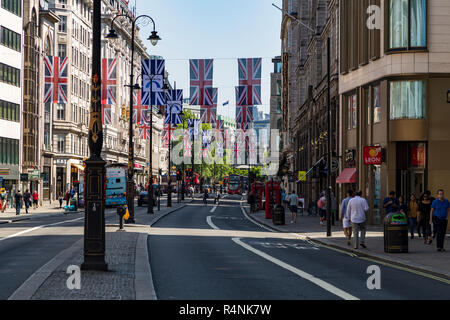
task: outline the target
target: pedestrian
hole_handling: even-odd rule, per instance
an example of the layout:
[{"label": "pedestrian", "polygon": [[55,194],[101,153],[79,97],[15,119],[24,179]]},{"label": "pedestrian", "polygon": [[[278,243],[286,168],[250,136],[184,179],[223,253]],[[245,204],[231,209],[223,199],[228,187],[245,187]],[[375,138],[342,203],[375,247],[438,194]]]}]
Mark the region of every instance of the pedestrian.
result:
[{"label": "pedestrian", "polygon": [[398,198],[399,208],[399,212],[403,213],[403,215],[404,213],[406,217],[407,216],[408,208],[406,204],[403,196],[401,194]]},{"label": "pedestrian", "polygon": [[6,208],[7,202],[7,196],[5,188],[1,188],[0,191],[0,209],[3,214]]},{"label": "pedestrian", "polygon": [[[349,200],[346,211],[348,216],[350,217],[350,221],[352,222],[352,226],[354,235],[354,249],[358,249],[359,245],[363,248],[367,248],[365,244],[366,226],[366,213],[369,209],[368,203],[362,196],[362,191],[358,191],[353,199]],[[361,232],[361,239],[359,239],[359,232]]]},{"label": "pedestrian", "polygon": [[66,202],[66,206],[69,206],[69,203],[71,196],[69,191],[66,191],[66,193],[64,199]]},{"label": "pedestrian", "polygon": [[287,195],[285,190],[283,189],[282,188],[280,193],[281,195],[281,200],[284,208],[286,211],[288,204]]},{"label": "pedestrian", "polygon": [[256,202],[255,195],[253,191],[251,191],[249,195],[249,197],[250,211],[252,213],[256,212],[255,206]]},{"label": "pedestrian", "polygon": [[61,210],[63,202],[64,198],[62,193],[60,193],[59,196],[59,201],[60,207],[59,207]]},{"label": "pedestrian", "polygon": [[31,195],[28,189],[27,189],[24,194],[23,196],[26,212],[26,214],[28,214],[28,210],[31,205]]},{"label": "pedestrian", "polygon": [[354,194],[353,190],[349,189],[347,192],[347,197],[342,201],[341,206],[340,217],[342,221],[343,224],[344,234],[347,240],[347,245],[351,245],[352,229],[352,224],[350,220],[350,218],[347,214],[347,209],[349,201],[354,198]]},{"label": "pedestrian", "polygon": [[432,218],[436,219],[435,220],[436,229],[435,231],[436,233],[437,251],[441,252],[445,251],[444,247],[444,243],[448,222],[448,215],[450,212],[450,204],[449,200],[444,197],[444,190],[440,189],[437,192],[438,197],[432,202],[430,223],[431,224],[433,223]]},{"label": "pedestrian", "polygon": [[[430,226],[432,237],[433,239],[436,238],[436,232],[437,228],[436,225],[436,221],[435,217],[431,215],[432,220],[432,224]],[[428,190],[424,192],[428,195],[429,200],[430,198],[431,203],[433,203],[436,198],[433,197],[431,193],[432,192]]]},{"label": "pedestrian", "polygon": [[298,198],[297,194],[296,194],[291,191],[288,197],[290,214],[291,214],[291,224],[296,223],[297,212],[298,204]]},{"label": "pedestrian", "polygon": [[33,201],[33,208],[36,209],[38,208],[38,203],[39,195],[36,189],[33,193],[32,197]]},{"label": "pedestrian", "polygon": [[408,207],[408,218],[410,226],[410,229],[411,239],[414,239],[414,230],[417,224],[419,206],[418,202],[416,198],[415,194],[411,194]]},{"label": "pedestrian", "polygon": [[209,197],[208,191],[205,187],[203,195],[203,202],[207,207],[207,200]]},{"label": "pedestrian", "polygon": [[419,211],[418,211],[420,223],[421,226],[424,231],[423,235],[424,237],[424,244],[430,244],[432,243],[432,239],[431,235],[432,235],[430,220],[432,216],[431,215],[431,208],[432,202],[430,198],[429,197],[428,193],[425,192],[422,196],[420,201],[419,204]]},{"label": "pedestrian", "polygon": [[331,193],[331,200],[330,211],[332,216],[334,220],[339,221],[339,217],[337,211],[337,199],[332,191],[330,191]]},{"label": "pedestrian", "polygon": [[20,191],[19,189],[15,194],[14,196],[16,212],[16,215],[18,215],[20,214],[20,210],[22,206],[23,196]]},{"label": "pedestrian", "polygon": [[317,202],[317,206],[319,209],[320,225],[324,226],[324,221],[326,221],[327,204],[327,200],[325,196],[325,192],[322,192],[318,201]]},{"label": "pedestrian", "polygon": [[395,191],[391,191],[389,194],[389,196],[384,199],[383,203],[383,207],[385,210],[385,212],[386,216],[391,213],[397,212],[399,209],[399,205],[398,200],[396,197],[396,193]]},{"label": "pedestrian", "polygon": [[216,189],[215,193],[215,197],[214,202],[215,204],[219,205],[220,199],[220,195],[219,190]]}]

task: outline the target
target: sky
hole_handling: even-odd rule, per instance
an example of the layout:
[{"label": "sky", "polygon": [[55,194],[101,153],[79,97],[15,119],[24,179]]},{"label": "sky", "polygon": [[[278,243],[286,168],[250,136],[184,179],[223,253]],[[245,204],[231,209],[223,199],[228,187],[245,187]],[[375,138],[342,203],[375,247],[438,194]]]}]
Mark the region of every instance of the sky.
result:
[{"label": "sky", "polygon": [[[273,70],[272,58],[280,55],[281,45],[280,35],[281,23],[281,12],[272,6],[272,2],[281,7],[281,0],[131,0],[130,7],[136,2],[137,14],[146,14],[152,17],[155,21],[157,32],[162,39],[154,48],[149,42],[145,41],[149,54],[163,56],[166,61],[166,69],[169,73],[169,78],[172,84],[175,80],[177,89],[183,89],[184,97],[189,97],[189,59],[203,59],[214,58],[214,74],[213,87],[218,87],[218,114],[235,118],[235,94],[234,87],[238,85],[238,69],[237,58],[248,58],[259,57],[263,58],[262,73],[262,105],[258,108],[268,114],[270,109],[270,74]],[[141,29],[140,35],[142,39],[147,39],[151,31],[151,25]],[[223,107],[222,103],[229,100],[231,105]]]}]

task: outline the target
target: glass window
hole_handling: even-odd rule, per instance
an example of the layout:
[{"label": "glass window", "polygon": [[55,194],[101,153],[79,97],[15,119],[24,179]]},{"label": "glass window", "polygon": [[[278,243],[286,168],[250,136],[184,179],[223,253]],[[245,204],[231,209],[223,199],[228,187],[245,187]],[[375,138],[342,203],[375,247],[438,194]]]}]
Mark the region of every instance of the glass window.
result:
[{"label": "glass window", "polygon": [[390,120],[399,119],[425,119],[426,93],[426,88],[425,81],[395,81],[390,83]]},{"label": "glass window", "polygon": [[67,51],[66,53],[67,47],[67,45],[65,44],[59,44],[58,47],[58,56],[61,57],[66,57],[67,55]]},{"label": "glass window", "polygon": [[22,0],[2,0],[1,3],[2,8],[3,8],[11,12],[20,17],[22,9],[21,11]]},{"label": "glass window", "polygon": [[380,86],[378,85],[373,87],[373,123],[379,123],[381,120],[381,115],[380,96]]},{"label": "glass window", "polygon": [[67,16],[59,16],[60,20],[58,24],[58,31],[64,33],[68,32],[67,31]]},{"label": "glass window", "polygon": [[65,113],[65,104],[57,104],[57,120],[66,120]]},{"label": "glass window", "polygon": [[357,126],[357,96],[356,94],[352,96],[352,128],[356,128]]},{"label": "glass window", "polygon": [[426,25],[426,0],[389,0],[389,49],[395,49],[415,47],[426,47],[426,34],[427,30]]}]

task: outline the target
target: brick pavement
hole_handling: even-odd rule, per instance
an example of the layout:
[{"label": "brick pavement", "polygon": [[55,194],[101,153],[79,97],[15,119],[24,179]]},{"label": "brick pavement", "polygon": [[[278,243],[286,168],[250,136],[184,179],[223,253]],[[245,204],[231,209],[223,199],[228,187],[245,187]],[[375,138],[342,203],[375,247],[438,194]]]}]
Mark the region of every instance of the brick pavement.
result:
[{"label": "brick pavement", "polygon": [[[353,249],[353,244],[348,246],[344,235],[341,221],[337,221],[332,228],[332,237],[326,237],[326,226],[319,225],[319,216],[308,216],[306,212],[303,217],[299,212],[295,225],[290,223],[290,215],[288,210],[286,210],[285,220],[286,224],[281,226],[274,225],[271,219],[266,219],[264,210],[256,213],[247,215],[253,220],[277,231],[286,232],[298,233],[307,238],[320,243],[326,245],[354,253],[361,256],[366,256],[378,259],[385,262],[403,266],[408,266],[416,269],[430,272],[450,279],[450,238],[446,236],[446,243],[449,248],[446,252],[437,252],[435,242],[435,239],[431,245],[425,245],[422,238],[418,238],[416,233],[415,239],[409,239],[409,253],[384,253],[384,246],[383,227],[379,226],[367,226],[366,243],[368,248]],[[249,212],[249,206],[243,205],[247,213]]]},{"label": "brick pavement", "polygon": [[[106,254],[105,259],[108,264],[108,272],[92,271],[81,271],[81,290],[68,290],[66,282],[69,276],[66,272],[68,266],[73,265],[80,266],[83,260],[83,240],[79,241],[67,250],[69,253],[62,252],[59,256],[64,256],[62,264],[55,256],[56,265],[53,260],[48,263],[49,267],[43,266],[41,270],[36,271],[9,299],[56,300],[130,300],[155,297],[154,292],[142,292],[146,290],[136,282],[150,281],[151,288],[151,273],[148,258],[144,260],[142,256],[147,256],[147,236],[141,237],[140,235],[147,234],[151,225],[166,215],[181,208],[192,200],[188,199],[178,204],[175,197],[171,208],[166,208],[166,201],[161,201],[161,212],[156,209],[153,215],[147,214],[147,207],[136,207],[135,216],[136,225],[124,225],[126,232],[117,232],[117,225],[107,225],[106,232]],[[140,265],[135,265],[138,260]],[[41,279],[43,274],[46,279]]]}]

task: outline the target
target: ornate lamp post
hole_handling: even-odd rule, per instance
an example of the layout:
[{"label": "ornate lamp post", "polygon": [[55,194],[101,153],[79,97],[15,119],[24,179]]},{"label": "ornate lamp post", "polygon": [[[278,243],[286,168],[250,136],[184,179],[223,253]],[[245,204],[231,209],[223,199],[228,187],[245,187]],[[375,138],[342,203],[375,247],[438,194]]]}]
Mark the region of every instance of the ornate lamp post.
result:
[{"label": "ornate lamp post", "polygon": [[153,30],[148,39],[154,47],[161,39],[155,30],[155,22],[149,15],[141,15],[135,18],[122,14],[118,15],[112,20],[109,34],[106,37],[113,40],[118,38],[114,28],[114,21],[120,17],[125,17],[129,19],[132,25],[131,28],[131,61],[130,65],[131,69],[130,80],[130,85],[126,85],[130,88],[130,107],[129,132],[129,144],[128,167],[128,175],[126,192],[127,194],[127,204],[130,216],[126,223],[135,223],[134,216],[134,152],[133,129],[133,118],[132,114],[133,98],[133,90],[135,89],[134,80],[134,61],[135,41],[136,21],[142,18],[150,19],[153,25]]},{"label": "ornate lamp post", "polygon": [[107,266],[105,259],[105,196],[106,162],[102,159],[101,154],[103,143],[101,92],[101,0],[95,0],[93,3],[93,36],[91,94],[89,131],[89,142],[90,158],[85,161],[85,214],[84,237],[84,261],[81,266],[81,270],[92,270],[107,271]]}]

